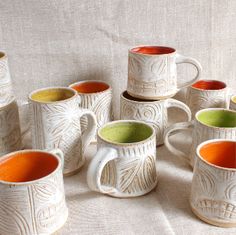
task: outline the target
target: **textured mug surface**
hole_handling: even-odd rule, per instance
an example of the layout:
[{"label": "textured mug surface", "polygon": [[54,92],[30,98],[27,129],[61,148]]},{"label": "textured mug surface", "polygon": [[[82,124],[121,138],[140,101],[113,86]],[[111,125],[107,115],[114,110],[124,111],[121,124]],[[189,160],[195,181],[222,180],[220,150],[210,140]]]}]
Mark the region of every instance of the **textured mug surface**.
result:
[{"label": "textured mug surface", "polygon": [[230,102],[230,107],[229,108],[233,110],[236,110],[236,95],[235,95],[231,97]]},{"label": "textured mug surface", "polygon": [[152,125],[156,132],[156,141],[157,145],[163,144],[163,137],[164,131],[168,125],[168,117],[167,112],[168,108],[175,107],[180,109],[184,111],[187,115],[187,121],[191,121],[191,112],[189,108],[183,103],[177,100],[171,98],[163,100],[145,100],[132,97],[125,91],[120,95],[120,118],[128,120],[139,120],[144,121]]},{"label": "textured mug surface", "polygon": [[156,158],[156,150],[155,131],[153,127],[144,122],[131,120],[122,120],[111,122],[105,125],[98,130],[98,151],[89,165],[87,176],[87,180],[89,187],[93,190],[116,197],[132,197],[144,195],[152,190],[157,185]]},{"label": "textured mug surface", "polygon": [[227,85],[223,82],[215,80],[199,80],[199,81],[192,85],[192,86],[188,87],[186,95],[186,103],[189,107],[191,110],[193,118],[197,112],[198,111],[202,109],[209,108],[227,108],[227,102],[228,94]]},{"label": "textured mug surface", "polygon": [[[179,90],[183,88],[191,85],[199,79],[202,70],[201,66],[199,62],[192,58],[183,56],[177,53],[174,48],[157,46],[139,46],[129,50],[128,65],[128,78],[127,91],[131,96],[139,98],[148,99],[163,99],[174,96]],[[176,64],[180,64],[182,63],[187,63],[191,64],[196,67],[197,72],[196,76],[191,80],[180,84],[177,80],[177,75]]]},{"label": "textured mug surface", "polygon": [[[47,88],[36,90],[29,95],[29,100],[31,104],[31,123],[32,144],[33,148],[44,149],[49,149],[58,148],[62,150],[65,156],[64,174],[69,175],[77,172],[85,163],[84,151],[94,137],[96,130],[96,118],[92,111],[79,108],[80,99],[74,89],[59,87],[57,88],[53,87],[51,88]],[[83,134],[81,133],[80,118],[85,115],[88,119],[88,127]]]},{"label": "textured mug surface", "polygon": [[236,140],[218,139],[213,140],[209,140],[200,144],[197,148],[196,153],[197,154],[193,177],[191,190],[190,203],[192,210],[199,218],[208,223],[222,227],[236,227],[236,160]]},{"label": "textured mug surface", "polygon": [[52,234],[62,227],[66,221],[68,216],[68,210],[66,204],[65,199],[62,170],[63,172],[63,153],[59,150],[46,151],[36,150],[25,150],[11,153],[5,156],[0,159],[0,235],[7,235],[12,234],[17,235],[41,235]]},{"label": "textured mug surface", "polygon": [[[197,112],[193,121],[189,122],[176,123],[166,129],[164,136],[164,141],[166,146],[170,152],[179,157],[185,160],[193,167],[195,162],[196,150],[197,146],[204,141],[211,139],[232,139],[232,140],[236,139],[236,111],[226,109],[218,108],[210,108],[208,109],[204,109]],[[187,154],[173,146],[169,141],[170,136],[174,133],[182,132],[184,130],[192,130],[192,141],[190,149]]]}]

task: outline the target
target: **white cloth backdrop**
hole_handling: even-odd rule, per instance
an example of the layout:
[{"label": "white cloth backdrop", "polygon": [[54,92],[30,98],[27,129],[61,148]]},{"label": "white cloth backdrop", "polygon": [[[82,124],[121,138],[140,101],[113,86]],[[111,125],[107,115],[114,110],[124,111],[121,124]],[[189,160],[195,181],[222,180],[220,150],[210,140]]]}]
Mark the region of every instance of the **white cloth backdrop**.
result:
[{"label": "white cloth backdrop", "polygon": [[[16,96],[20,99],[26,99],[29,92],[35,89],[50,86],[66,86],[78,80],[93,79],[104,80],[112,85],[114,92],[115,115],[119,116],[119,94],[126,88],[127,72],[127,49],[135,45],[142,44],[169,45],[176,48],[181,53],[198,59],[203,67],[202,78],[223,80],[236,91],[236,0],[230,0],[129,0],[26,0],[0,0],[0,49],[8,53],[10,69]],[[192,174],[189,168],[169,154],[164,146],[158,149],[158,161],[160,166],[160,176],[158,188],[149,195],[135,199],[115,199],[90,192],[87,187],[85,179],[86,167],[78,175],[65,179],[68,205],[70,209],[70,218],[59,234],[175,234],[187,235],[202,234],[236,234],[236,229],[220,229],[206,224],[197,219],[191,212],[188,204],[188,200]],[[193,71],[188,65],[179,67],[179,79],[191,78]],[[183,94],[179,94],[179,99],[183,98]]]}]

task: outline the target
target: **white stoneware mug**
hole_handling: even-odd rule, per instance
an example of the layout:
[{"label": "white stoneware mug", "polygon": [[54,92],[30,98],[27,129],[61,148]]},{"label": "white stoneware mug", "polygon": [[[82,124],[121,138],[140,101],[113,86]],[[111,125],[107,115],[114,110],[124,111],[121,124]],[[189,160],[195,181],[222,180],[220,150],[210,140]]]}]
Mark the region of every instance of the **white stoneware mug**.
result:
[{"label": "white stoneware mug", "polygon": [[191,112],[187,105],[177,100],[171,98],[163,100],[146,100],[135,98],[131,96],[125,90],[120,97],[120,118],[122,119],[139,120],[144,121],[152,125],[156,132],[156,141],[157,145],[163,144],[163,137],[164,131],[168,125],[168,117],[167,112],[168,108],[176,107],[184,111],[187,115],[187,121],[191,121]]},{"label": "white stoneware mug", "polygon": [[62,227],[66,221],[68,216],[68,210],[66,204],[65,199],[62,170],[63,172],[63,153],[58,149],[50,151],[34,150],[24,150],[11,153],[0,158],[0,235],[41,235],[52,234]]},{"label": "white stoneware mug", "polygon": [[143,195],[151,191],[157,185],[157,176],[155,163],[156,161],[156,152],[155,131],[153,127],[144,122],[131,120],[120,120],[106,124],[98,130],[98,151],[90,163],[87,174],[87,182],[90,188],[95,191],[117,197],[134,197]]},{"label": "white stoneware mug", "polygon": [[229,108],[233,110],[236,110],[236,95],[235,95],[231,97],[230,102],[230,107]]},{"label": "white stoneware mug", "polygon": [[[197,81],[200,77],[201,71],[202,69],[200,63],[195,59],[178,54],[174,48],[157,46],[139,46],[129,50],[128,73],[128,77],[127,92],[132,96],[137,98],[148,99],[163,99],[174,96],[179,90],[183,88],[191,85]],[[195,77],[189,81],[183,82],[178,82],[177,77],[176,64],[181,64],[183,63],[188,63],[193,65],[197,69],[197,73]]]},{"label": "white stoneware mug", "polygon": [[[96,130],[96,118],[93,112],[79,107],[80,99],[75,90],[70,88],[56,87],[51,87],[37,90],[32,92],[29,96],[29,100],[31,104],[31,122],[32,144],[33,148],[44,149],[49,149],[58,148],[62,150],[65,156],[64,175],[70,175],[75,174],[85,163],[84,151],[94,137]],[[81,131],[80,120],[82,116],[86,116],[88,119],[88,125],[86,130],[82,135]]]},{"label": "white stoneware mug", "polygon": [[0,107],[4,106],[10,103],[14,98],[12,86],[10,74],[9,72],[8,59],[5,53],[4,52],[0,52]]},{"label": "white stoneware mug", "polygon": [[12,101],[4,106],[0,106],[0,156],[1,156],[8,153],[13,151],[20,150],[22,147],[22,142],[20,124],[18,108],[17,104],[15,100],[12,100]]},{"label": "white stoneware mug", "polygon": [[196,152],[197,156],[194,171],[191,190],[190,203],[193,212],[202,220],[210,224],[222,227],[236,227],[236,160],[236,139],[232,140],[224,139],[217,139],[213,140],[209,140],[202,143],[198,146]]},{"label": "white stoneware mug", "polygon": [[[173,125],[166,129],[164,136],[164,142],[168,150],[177,156],[183,159],[189,163],[193,167],[194,165],[196,149],[198,145],[204,141],[211,139],[223,139],[225,138],[234,140],[236,137],[236,111],[226,109],[218,108],[210,108],[208,109],[204,109],[197,112],[193,121],[189,122],[185,122],[173,124]],[[188,153],[183,152],[172,145],[169,141],[169,137],[175,133],[181,132],[184,130],[192,130],[192,142],[191,147]]]},{"label": "white stoneware mug", "polygon": [[228,90],[227,86],[224,82],[216,80],[199,80],[199,81],[192,85],[193,86],[188,87],[186,95],[186,104],[190,107],[192,114],[193,119],[195,115],[199,110],[207,108],[227,108],[228,98]]},{"label": "white stoneware mug", "polygon": [[[97,120],[97,128],[98,128],[104,125],[104,124],[113,120],[112,103],[112,90],[110,86],[106,83],[101,81],[95,80],[87,80],[85,81],[81,81],[74,83],[69,86],[70,87],[76,90],[81,99],[80,107],[83,108],[93,111],[96,116]],[[81,125],[82,131],[86,128],[87,124],[87,120],[85,117],[81,119]],[[96,135],[94,139],[93,141],[96,141]]]}]

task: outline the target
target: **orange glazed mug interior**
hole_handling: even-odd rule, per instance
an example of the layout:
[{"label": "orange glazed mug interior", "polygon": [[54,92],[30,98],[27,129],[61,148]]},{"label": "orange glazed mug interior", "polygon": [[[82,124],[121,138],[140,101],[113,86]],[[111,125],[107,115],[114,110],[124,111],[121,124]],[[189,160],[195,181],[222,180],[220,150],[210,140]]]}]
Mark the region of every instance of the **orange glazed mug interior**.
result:
[{"label": "orange glazed mug interior", "polygon": [[195,88],[202,90],[218,90],[226,88],[226,84],[223,82],[215,80],[201,80],[197,81],[194,85],[193,83],[192,87]]},{"label": "orange glazed mug interior", "polygon": [[95,81],[87,81],[85,82],[80,82],[72,86],[72,88],[76,90],[79,93],[95,93],[104,91],[108,89],[109,89],[109,85],[103,82]]},{"label": "orange glazed mug interior", "polygon": [[59,163],[57,158],[52,155],[52,154],[44,152],[38,151],[20,151],[9,155],[11,156],[4,157],[0,159],[0,180],[10,182],[26,182],[36,180],[46,176],[53,172],[57,167]]},{"label": "orange glazed mug interior", "polygon": [[156,55],[169,54],[175,52],[175,49],[169,47],[157,46],[139,46],[141,47],[136,47],[131,49],[130,51],[134,53],[145,54],[152,55]]},{"label": "orange glazed mug interior", "polygon": [[201,157],[208,162],[217,166],[223,167],[226,168],[236,168],[236,142],[234,141],[215,141],[206,144],[201,147],[199,151]]}]

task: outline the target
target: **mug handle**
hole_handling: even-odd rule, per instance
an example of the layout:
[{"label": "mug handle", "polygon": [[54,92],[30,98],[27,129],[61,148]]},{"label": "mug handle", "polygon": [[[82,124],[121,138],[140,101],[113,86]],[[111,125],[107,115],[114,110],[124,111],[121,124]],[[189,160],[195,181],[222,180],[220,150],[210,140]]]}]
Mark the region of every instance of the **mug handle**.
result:
[{"label": "mug handle", "polygon": [[54,154],[58,156],[62,162],[62,169],[64,169],[64,156],[63,152],[59,149],[51,149],[53,150],[48,150],[48,152]]},{"label": "mug handle", "polygon": [[116,193],[117,191],[118,190],[113,187],[103,186],[101,184],[101,178],[102,172],[106,164],[110,161],[118,158],[117,150],[113,148],[109,147],[101,147],[93,158],[89,165],[87,173],[87,183],[90,189],[94,191],[100,192],[106,194],[110,193],[108,194]]},{"label": "mug handle", "polygon": [[170,152],[183,160],[189,164],[189,160],[188,155],[190,154],[187,154],[181,151],[175,147],[169,142],[169,137],[173,134],[171,133],[175,134],[184,130],[192,130],[194,126],[194,121],[189,121],[191,122],[184,122],[176,123],[167,128],[164,133],[164,141],[165,145]]},{"label": "mug handle", "polygon": [[197,81],[200,77],[201,75],[202,67],[200,63],[195,59],[190,57],[182,56],[184,55],[177,54],[176,57],[176,64],[188,63],[194,65],[197,71],[197,72],[196,76],[191,80],[183,83],[184,84],[179,84],[177,85],[177,89],[179,90],[185,87],[187,87],[191,85]]}]

